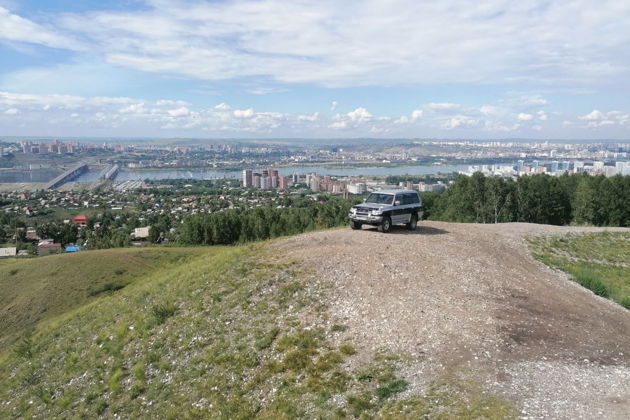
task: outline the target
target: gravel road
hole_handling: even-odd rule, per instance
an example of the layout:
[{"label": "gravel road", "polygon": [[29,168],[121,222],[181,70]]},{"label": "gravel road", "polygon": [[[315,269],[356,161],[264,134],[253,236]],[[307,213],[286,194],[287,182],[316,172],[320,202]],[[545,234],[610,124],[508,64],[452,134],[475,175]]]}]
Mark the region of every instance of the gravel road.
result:
[{"label": "gravel road", "polygon": [[630,412],[630,311],[597,296],[567,279],[566,275],[548,268],[531,257],[524,240],[525,236],[603,230],[599,228],[562,227],[516,223],[489,225],[422,222],[414,233],[398,227],[388,234],[378,233],[375,228],[365,227],[359,231],[344,229],[312,233],[285,239],[274,244],[281,253],[313,267],[321,282],[328,286],[329,324],[343,324],[349,327],[346,337],[361,345],[360,354],[368,355],[384,350],[410,355],[413,361],[402,373],[411,384],[409,392],[422,392],[431,381],[449,372],[471,372],[489,391],[513,401],[525,418],[584,419],[600,418],[627,419]]}]

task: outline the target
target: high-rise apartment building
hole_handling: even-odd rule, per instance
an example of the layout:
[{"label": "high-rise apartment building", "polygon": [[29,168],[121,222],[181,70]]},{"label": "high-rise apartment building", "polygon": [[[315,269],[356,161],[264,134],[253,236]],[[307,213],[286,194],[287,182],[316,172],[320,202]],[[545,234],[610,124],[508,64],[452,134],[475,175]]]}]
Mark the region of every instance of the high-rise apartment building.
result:
[{"label": "high-rise apartment building", "polygon": [[242,171],[242,186],[246,188],[249,188],[253,186],[252,183],[252,170],[247,169]]}]

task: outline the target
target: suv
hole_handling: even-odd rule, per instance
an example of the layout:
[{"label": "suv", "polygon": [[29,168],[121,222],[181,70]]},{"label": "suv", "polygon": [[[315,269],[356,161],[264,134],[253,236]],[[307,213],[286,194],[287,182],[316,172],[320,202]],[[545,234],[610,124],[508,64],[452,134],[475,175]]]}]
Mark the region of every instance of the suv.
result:
[{"label": "suv", "polygon": [[378,230],[382,232],[388,232],[393,224],[405,224],[409,230],[415,230],[417,225],[418,220],[421,220],[423,213],[421,200],[417,191],[405,190],[384,190],[371,193],[364,201],[363,204],[356,205],[351,208],[348,216],[350,220],[350,227],[353,229],[360,229],[363,224],[378,226]]}]

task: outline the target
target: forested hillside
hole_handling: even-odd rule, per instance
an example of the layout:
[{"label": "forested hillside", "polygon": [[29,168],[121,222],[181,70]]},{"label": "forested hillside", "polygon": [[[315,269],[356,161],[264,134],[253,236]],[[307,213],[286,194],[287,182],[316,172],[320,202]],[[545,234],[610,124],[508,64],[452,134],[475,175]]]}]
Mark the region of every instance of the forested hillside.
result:
[{"label": "forested hillside", "polygon": [[359,200],[353,200],[332,199],[325,202],[319,202],[303,207],[281,208],[263,207],[247,210],[230,210],[204,215],[195,216],[186,220],[181,230],[180,241],[184,244],[202,244],[206,245],[239,243],[266,239],[280,236],[296,234],[316,229],[328,228],[344,224],[350,207]]},{"label": "forested hillside", "polygon": [[485,223],[510,222],[524,222],[559,225],[576,224],[586,224],[600,226],[630,226],[630,176],[618,176],[612,177],[581,175],[566,175],[554,177],[543,174],[539,175],[520,177],[515,180],[498,177],[487,177],[480,173],[475,173],[472,177],[458,176],[445,193],[424,193],[425,217],[434,220]]}]

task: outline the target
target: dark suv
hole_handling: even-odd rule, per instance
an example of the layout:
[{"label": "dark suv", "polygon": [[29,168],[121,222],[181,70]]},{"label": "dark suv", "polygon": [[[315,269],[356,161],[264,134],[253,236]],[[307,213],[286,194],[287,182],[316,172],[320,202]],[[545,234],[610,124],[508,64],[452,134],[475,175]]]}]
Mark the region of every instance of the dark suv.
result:
[{"label": "dark suv", "polygon": [[421,199],[416,191],[406,190],[384,190],[371,193],[362,204],[356,205],[351,208],[348,216],[350,220],[350,227],[353,229],[360,229],[363,224],[378,226],[378,230],[382,232],[388,232],[393,224],[405,224],[409,230],[415,230],[418,221],[422,219],[423,212]]}]

